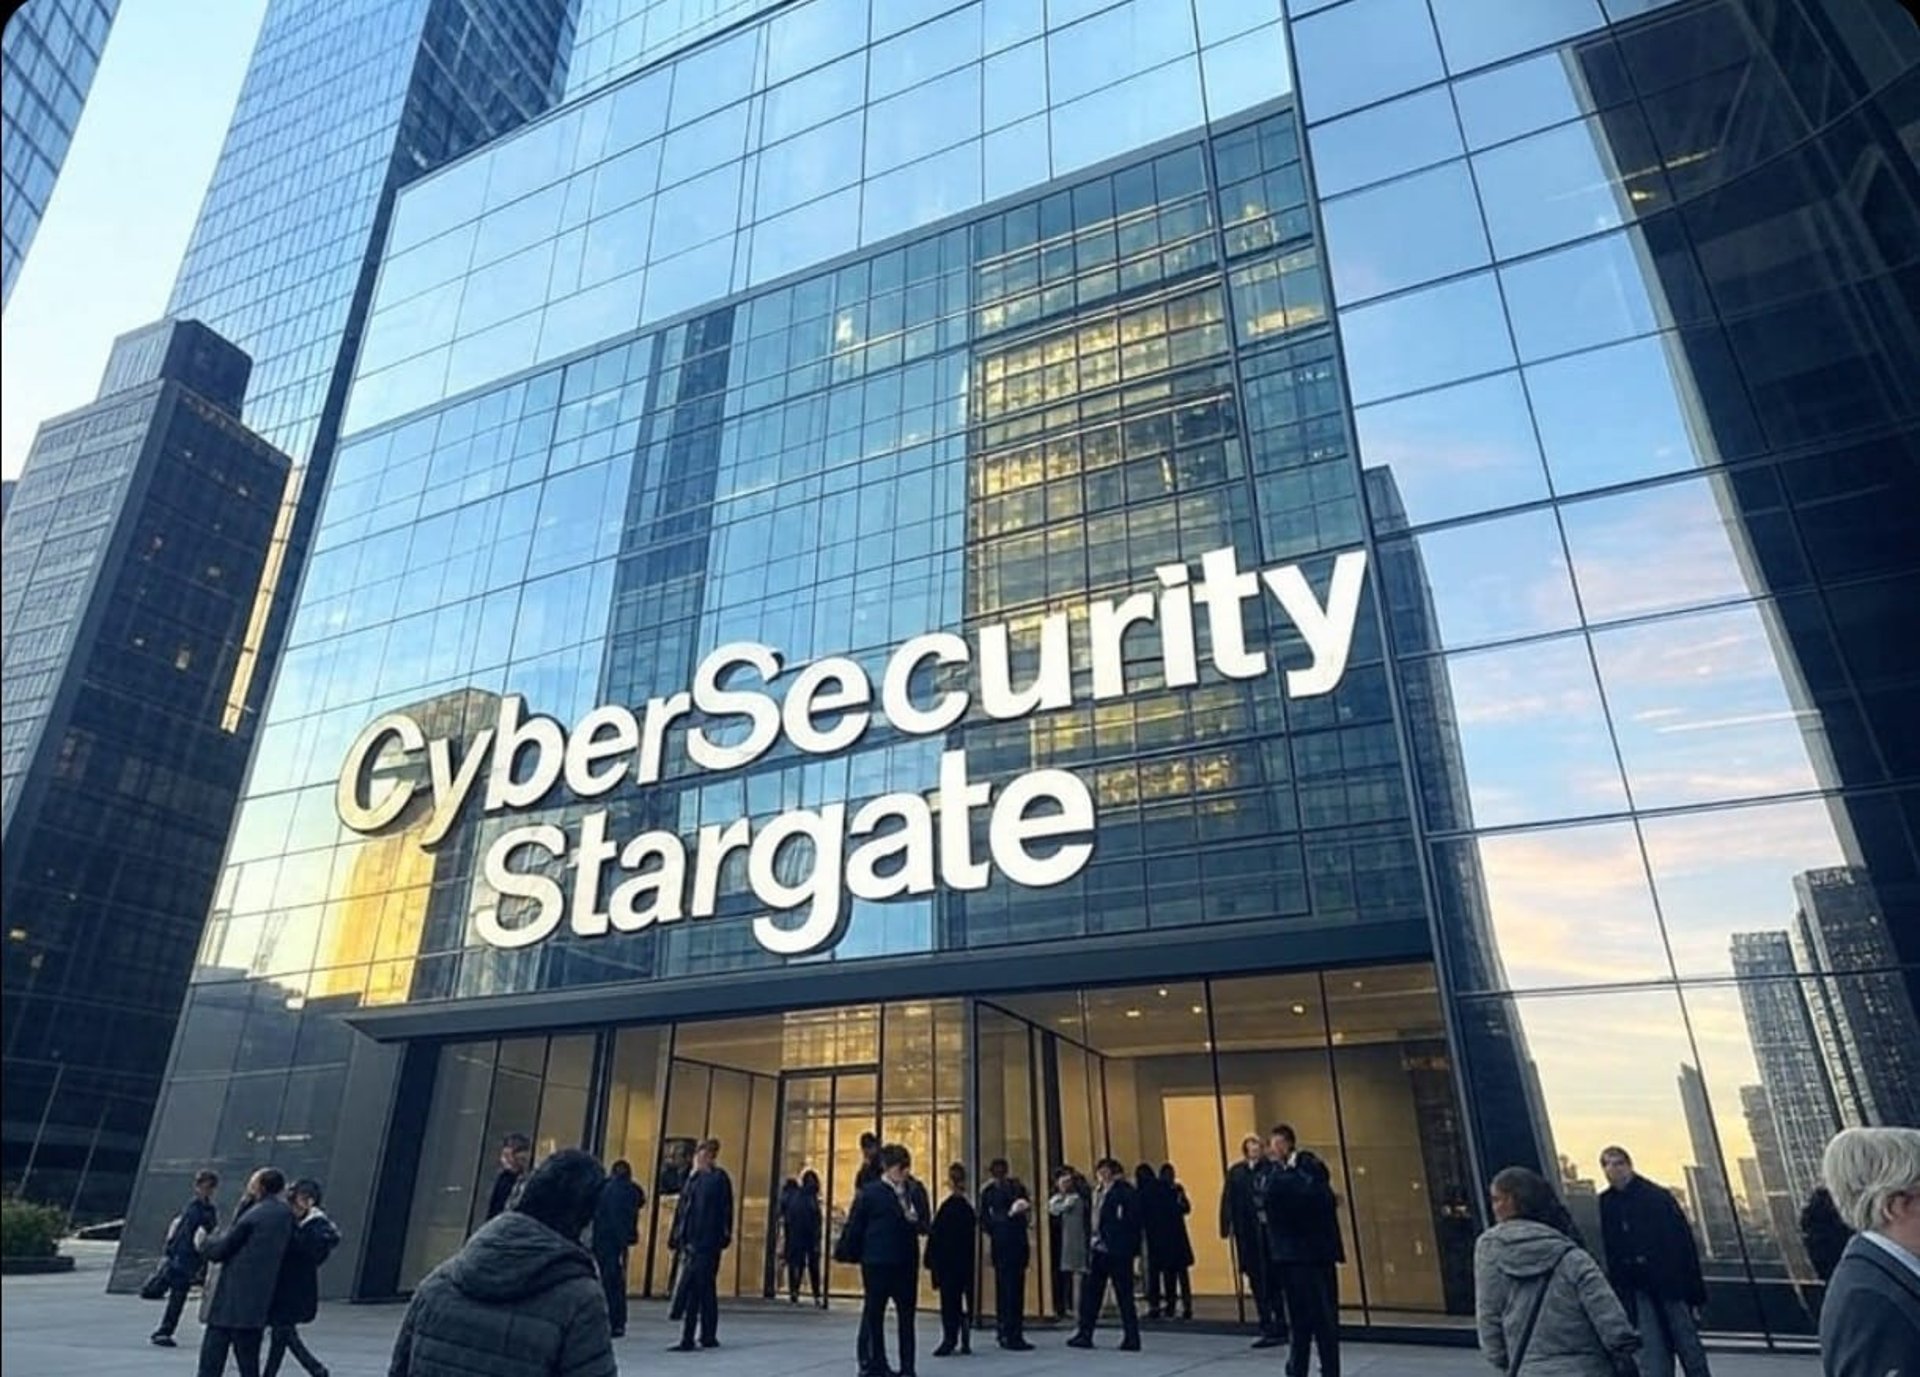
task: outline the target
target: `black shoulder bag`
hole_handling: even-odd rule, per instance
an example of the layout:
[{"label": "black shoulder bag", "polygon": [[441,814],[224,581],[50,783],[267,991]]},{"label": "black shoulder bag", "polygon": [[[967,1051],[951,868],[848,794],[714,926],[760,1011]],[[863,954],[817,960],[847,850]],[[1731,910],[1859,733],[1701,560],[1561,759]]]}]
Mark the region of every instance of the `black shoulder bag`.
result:
[{"label": "black shoulder bag", "polygon": [[1510,1356],[1506,1370],[1509,1377],[1516,1377],[1520,1371],[1540,1316],[1548,1292],[1566,1256],[1564,1252],[1543,1279],[1531,1302],[1516,1345]]}]

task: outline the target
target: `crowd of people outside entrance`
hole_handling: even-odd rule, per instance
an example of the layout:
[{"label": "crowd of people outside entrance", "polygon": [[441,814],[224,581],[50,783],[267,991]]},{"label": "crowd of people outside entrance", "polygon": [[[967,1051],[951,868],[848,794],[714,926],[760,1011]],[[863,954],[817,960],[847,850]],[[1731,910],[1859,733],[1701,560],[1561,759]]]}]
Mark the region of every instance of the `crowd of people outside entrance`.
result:
[{"label": "crowd of people outside entrance", "polygon": [[[905,1147],[866,1136],[848,1217],[831,1242],[832,1260],[858,1270],[863,1300],[854,1346],[858,1377],[914,1377],[921,1269],[940,1298],[940,1358],[970,1354],[978,1299],[991,1299],[994,1335],[1003,1351],[1031,1352],[1024,1317],[1036,1219],[1047,1220],[1054,1268],[1047,1294],[1057,1318],[1073,1320],[1069,1348],[1092,1349],[1111,1300],[1123,1352],[1142,1348],[1137,1284],[1143,1283],[1149,1318],[1191,1319],[1191,1204],[1174,1168],[1098,1161],[1091,1180],[1069,1165],[1054,1172],[1043,1215],[1006,1160],[994,1159],[976,1199],[963,1164],[951,1164],[937,1210]],[[1600,1238],[1584,1239],[1550,1181],[1526,1167],[1501,1169],[1488,1185],[1491,1224],[1474,1245],[1475,1310],[1480,1351],[1494,1369],[1530,1377],[1712,1377],[1698,1322],[1707,1295],[1694,1230],[1672,1192],[1641,1174],[1624,1146],[1601,1153]],[[612,1342],[627,1330],[627,1252],[638,1245],[645,1192],[624,1160],[605,1170],[590,1152],[563,1148],[533,1166],[531,1142],[517,1134],[504,1140],[484,1224],[414,1290],[393,1348],[389,1377],[608,1377],[618,1371]],[[167,1304],[151,1342],[171,1348],[192,1287],[203,1286],[198,1377],[223,1377],[230,1358],[242,1377],[275,1377],[288,1355],[313,1377],[327,1374],[298,1331],[318,1314],[318,1271],[341,1240],[315,1183],[265,1168],[253,1173],[231,1219],[221,1225],[216,1174],[202,1171],[166,1235],[164,1256],[142,1293]],[[1800,1223],[1808,1253],[1828,1283],[1819,1323],[1824,1377],[1888,1377],[1920,1366],[1920,1128],[1854,1128],[1833,1138]],[[1340,1376],[1339,1267],[1345,1260],[1340,1201],[1328,1166],[1285,1123],[1244,1139],[1220,1199],[1219,1226],[1257,1307],[1259,1348],[1285,1348],[1286,1377]],[[718,1269],[733,1240],[735,1194],[716,1140],[699,1141],[675,1190],[671,1318],[683,1325],[675,1353],[719,1347]],[[819,1176],[809,1169],[785,1184],[776,1206],[787,1299],[797,1306],[803,1278],[822,1307],[821,1255],[829,1233]],[[992,1290],[976,1283],[977,1260],[984,1249]],[[885,1318],[895,1312],[891,1360]]]}]

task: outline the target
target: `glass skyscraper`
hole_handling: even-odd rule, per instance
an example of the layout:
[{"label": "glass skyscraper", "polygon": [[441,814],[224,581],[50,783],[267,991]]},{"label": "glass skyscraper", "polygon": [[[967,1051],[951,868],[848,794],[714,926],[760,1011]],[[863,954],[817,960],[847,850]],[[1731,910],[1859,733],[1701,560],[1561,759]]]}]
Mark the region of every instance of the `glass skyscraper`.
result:
[{"label": "glass skyscraper", "polygon": [[[587,0],[563,106],[399,193],[295,610],[175,1048],[118,1276],[130,1283],[194,1169],[277,1164],[326,1179],[359,1259],[329,1283],[370,1298],[403,1292],[469,1231],[502,1132],[629,1158],[653,1195],[632,1285],[659,1294],[684,1145],[717,1134],[742,1185],[727,1291],[765,1290],[779,1182],[810,1167],[844,1207],[863,1128],[909,1144],[919,1162],[1009,1160],[1031,1182],[1099,1156],[1172,1163],[1210,1201],[1243,1135],[1285,1118],[1334,1166],[1349,1238],[1342,1301],[1355,1325],[1451,1324],[1467,1312],[1485,1178],[1515,1162],[1548,1171],[1591,1224],[1600,1147],[1617,1141],[1686,1200],[1706,1257],[1711,1331],[1786,1340],[1809,1333],[1819,1290],[1783,1231],[1814,1125],[1896,1121],[1920,975],[1920,756],[1914,752],[1920,337],[1914,315],[1920,36],[1874,3],[1407,0],[820,0],[732,6]],[[1248,1313],[1227,1242],[1195,1239],[1201,1311]],[[1044,1234],[1029,1306],[1048,1310]]]},{"label": "glass skyscraper", "polygon": [[0,46],[0,93],[4,93],[4,113],[0,120],[0,167],[4,176],[4,224],[0,239],[0,305],[9,297],[53,190],[98,65],[119,0],[26,0],[8,13]]},{"label": "glass skyscraper", "polygon": [[248,374],[247,356],[197,323],[164,322],[116,340],[96,401],[42,425],[5,518],[5,578],[0,580],[0,905],[6,913],[4,1095],[0,1148],[8,1190],[93,1219],[113,1217],[127,1202],[166,1058],[163,1052],[192,963],[195,930],[221,871],[221,851],[252,743],[251,721],[229,729],[220,710],[264,563],[289,461],[238,422]]}]

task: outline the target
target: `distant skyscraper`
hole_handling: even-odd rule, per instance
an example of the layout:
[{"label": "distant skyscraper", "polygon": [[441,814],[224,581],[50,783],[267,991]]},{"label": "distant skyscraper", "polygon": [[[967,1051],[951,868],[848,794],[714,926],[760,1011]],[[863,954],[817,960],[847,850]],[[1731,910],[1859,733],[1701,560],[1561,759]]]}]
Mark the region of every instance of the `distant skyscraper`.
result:
[{"label": "distant skyscraper", "polygon": [[1789,935],[1784,930],[1732,934],[1731,953],[1750,1042],[1777,1130],[1784,1182],[1792,1199],[1804,1200],[1818,1180],[1819,1162],[1827,1142],[1841,1125],[1801,980],[1797,976]]},{"label": "distant skyscraper", "polygon": [[282,636],[288,600],[328,471],[398,187],[544,111],[556,100],[572,40],[572,0],[271,0],[230,128],[172,295],[169,314],[202,319],[249,351],[256,362],[245,420],[293,457],[295,468],[246,644],[227,702],[228,719],[255,710]]},{"label": "distant skyscraper", "polygon": [[51,195],[86,100],[119,0],[27,0],[7,15],[0,47],[0,90],[4,90],[4,116],[0,123],[0,163],[4,169],[4,259],[0,266],[0,304],[9,296]]},{"label": "distant skyscraper", "polygon": [[1684,1168],[1688,1192],[1695,1203],[1695,1224],[1701,1236],[1706,1257],[1712,1260],[1738,1260],[1741,1255],[1731,1196],[1720,1155],[1703,1077],[1698,1068],[1684,1063],[1679,1067],[1678,1086],[1695,1162]]},{"label": "distant skyscraper", "polygon": [[238,422],[249,367],[245,354],[198,323],[164,323],[119,339],[97,401],[42,425],[9,508],[0,596],[0,729],[4,734],[0,901],[9,922],[4,954],[4,1169],[10,1187],[95,1218],[124,1209],[251,745],[253,719],[227,728],[221,711],[286,479],[288,460]]},{"label": "distant skyscraper", "polygon": [[1810,980],[1810,1006],[1844,1118],[1851,1122],[1893,1126],[1920,1126],[1920,1023],[1904,980],[1895,971],[1898,961],[1882,906],[1866,870],[1835,866],[1802,874],[1793,880],[1798,907],[1793,939],[1796,961],[1803,970],[1822,972]]},{"label": "distant skyscraper", "polygon": [[1742,1157],[1736,1163],[1741,1182],[1740,1219],[1746,1234],[1748,1252],[1756,1259],[1774,1260],[1779,1254],[1764,1181],[1756,1158]]}]

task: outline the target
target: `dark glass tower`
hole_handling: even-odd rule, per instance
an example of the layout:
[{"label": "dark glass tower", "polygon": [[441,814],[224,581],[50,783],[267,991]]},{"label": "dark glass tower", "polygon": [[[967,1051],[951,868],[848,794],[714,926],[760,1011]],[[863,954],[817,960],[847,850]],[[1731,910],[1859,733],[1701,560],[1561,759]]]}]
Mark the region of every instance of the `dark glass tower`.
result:
[{"label": "dark glass tower", "polygon": [[28,0],[7,14],[3,44],[4,122],[0,124],[0,163],[4,168],[4,257],[0,261],[0,303],[9,296],[49,200],[83,108],[118,5],[118,0]]},{"label": "dark glass tower", "polygon": [[405,183],[543,112],[557,98],[571,46],[573,7],[569,0],[352,0],[340,3],[276,0],[269,7],[227,138],[171,297],[170,314],[203,319],[248,350],[256,362],[246,420],[294,457],[294,469],[242,656],[226,703],[229,720],[259,709],[331,458],[397,191]]},{"label": "dark glass tower", "polygon": [[136,332],[118,341],[97,401],[41,427],[7,517],[4,592],[4,898],[4,1169],[8,1188],[91,1217],[109,1216],[126,1202],[169,1041],[252,740],[252,719],[228,728],[221,710],[286,479],[288,460],[237,421],[247,379],[247,356],[202,326],[189,321]]}]

